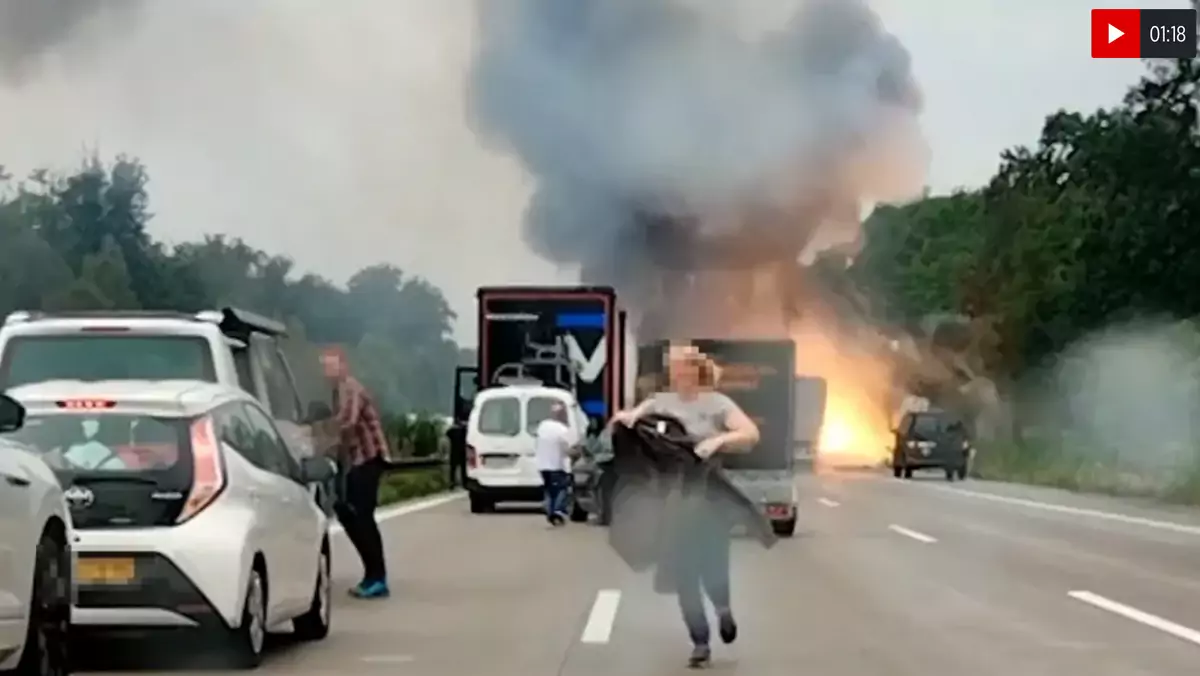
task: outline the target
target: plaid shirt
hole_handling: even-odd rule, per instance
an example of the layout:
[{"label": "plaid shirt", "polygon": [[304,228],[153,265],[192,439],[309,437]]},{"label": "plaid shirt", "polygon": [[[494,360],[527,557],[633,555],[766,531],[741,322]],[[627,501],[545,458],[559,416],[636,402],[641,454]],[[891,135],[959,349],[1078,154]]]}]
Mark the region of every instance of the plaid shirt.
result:
[{"label": "plaid shirt", "polygon": [[335,404],[337,408],[336,418],[340,427],[342,443],[341,460],[352,466],[357,466],[374,459],[387,455],[387,443],[378,411],[369,393],[360,382],[351,377],[347,377],[339,383],[334,393]]}]

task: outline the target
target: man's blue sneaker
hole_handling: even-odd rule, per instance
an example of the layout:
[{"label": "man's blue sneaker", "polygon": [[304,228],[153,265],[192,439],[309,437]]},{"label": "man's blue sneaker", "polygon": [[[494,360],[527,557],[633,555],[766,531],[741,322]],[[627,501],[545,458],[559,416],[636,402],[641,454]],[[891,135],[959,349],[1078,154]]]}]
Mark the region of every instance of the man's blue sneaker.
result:
[{"label": "man's blue sneaker", "polygon": [[363,582],[350,590],[350,594],[356,598],[369,599],[385,598],[391,595],[386,581],[374,581],[372,582]]}]

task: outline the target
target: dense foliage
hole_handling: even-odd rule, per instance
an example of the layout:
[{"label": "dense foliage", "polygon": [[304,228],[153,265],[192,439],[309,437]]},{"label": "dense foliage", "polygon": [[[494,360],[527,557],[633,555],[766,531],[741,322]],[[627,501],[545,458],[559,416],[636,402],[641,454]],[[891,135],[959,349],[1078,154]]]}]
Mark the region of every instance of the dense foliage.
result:
[{"label": "dense foliage", "polygon": [[1096,328],[1137,316],[1158,315],[1193,317],[1200,313],[1200,227],[1200,129],[1197,125],[1200,64],[1192,60],[1154,64],[1149,74],[1131,88],[1122,106],[1089,114],[1061,110],[1048,117],[1037,145],[1005,151],[999,171],[985,188],[931,197],[906,206],[879,208],[866,223],[866,244],[850,272],[884,304],[885,313],[892,321],[910,321],[933,313],[955,313],[988,319],[997,336],[994,353],[986,356],[990,373],[1019,375]]},{"label": "dense foliage", "polygon": [[150,231],[151,214],[146,171],[137,161],[119,157],[110,167],[93,158],[76,171],[62,176],[41,170],[25,181],[0,174],[0,317],[13,310],[150,309],[194,310],[232,305],[285,320],[292,330],[288,353],[305,395],[313,400],[326,395],[316,363],[316,346],[334,343],[347,347],[360,378],[374,392],[383,409],[394,412],[439,411],[450,408],[454,369],[461,352],[450,336],[454,314],[438,287],[385,263],[363,268],[343,288],[316,274],[298,274],[289,258],[258,250],[239,239],[213,235],[201,241],[170,246],[155,240]]},{"label": "dense foliage", "polygon": [[[964,325],[973,368],[997,383],[1010,401],[1019,387],[1049,370],[1073,344],[1106,328],[1149,319],[1190,321],[1200,316],[1200,109],[1200,61],[1153,62],[1144,78],[1131,87],[1121,106],[1091,113],[1060,111],[1048,116],[1038,143],[1004,152],[998,173],[982,188],[926,198],[906,206],[879,208],[865,224],[865,246],[847,271],[858,289],[870,297],[877,316],[893,326],[913,327],[931,316],[955,316]],[[1017,411],[1015,445],[999,450],[991,460],[1009,458],[997,474],[1024,479],[1104,489],[1125,482],[1105,469],[1109,457],[1089,451],[1065,455],[1062,449],[1032,451],[1022,436],[1020,415]],[[1200,499],[1200,450],[1192,447],[1195,471],[1183,480],[1189,499]],[[1179,493],[1178,471],[1168,485],[1157,483],[1154,490]],[[1126,452],[1151,453],[1144,441]]]}]

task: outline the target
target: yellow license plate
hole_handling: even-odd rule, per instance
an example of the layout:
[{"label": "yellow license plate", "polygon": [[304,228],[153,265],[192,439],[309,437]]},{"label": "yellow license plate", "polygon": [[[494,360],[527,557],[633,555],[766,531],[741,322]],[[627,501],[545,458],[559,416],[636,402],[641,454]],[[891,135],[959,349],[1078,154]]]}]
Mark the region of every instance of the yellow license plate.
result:
[{"label": "yellow license plate", "polygon": [[86,584],[106,584],[119,585],[128,584],[135,579],[136,568],[134,558],[80,558],[77,563],[76,578],[79,583]]}]

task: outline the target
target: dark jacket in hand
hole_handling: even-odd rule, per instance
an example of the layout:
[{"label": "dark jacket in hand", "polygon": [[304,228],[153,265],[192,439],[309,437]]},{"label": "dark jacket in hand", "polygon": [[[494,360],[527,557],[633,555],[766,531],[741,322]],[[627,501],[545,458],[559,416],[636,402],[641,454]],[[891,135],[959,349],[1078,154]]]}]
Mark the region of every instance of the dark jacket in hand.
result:
[{"label": "dark jacket in hand", "polygon": [[[644,418],[630,428],[619,426],[613,431],[613,472],[615,477],[609,543],[632,569],[639,572],[655,566],[655,588],[662,593],[674,592],[674,559],[686,552],[688,539],[697,537],[697,532],[708,528],[728,530],[736,524],[744,525],[752,538],[769,549],[777,540],[769,521],[754,502],[731,482],[714,462],[701,460],[694,452],[695,441],[689,438],[678,421],[672,417],[655,415]],[[728,537],[727,532],[717,535]]]}]

